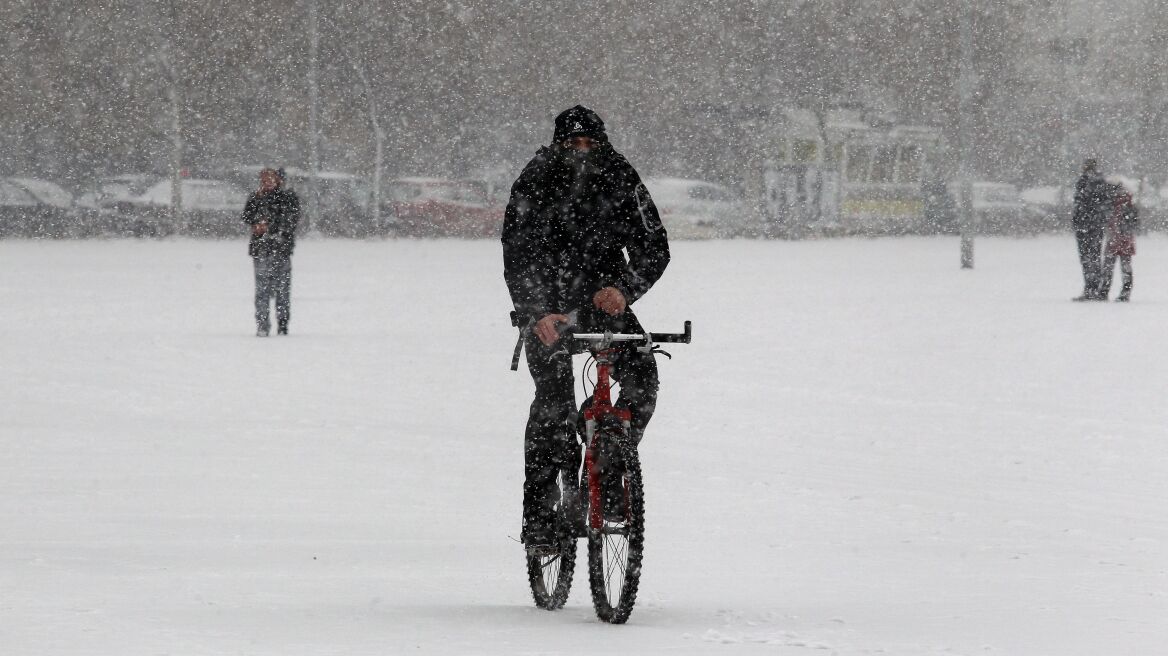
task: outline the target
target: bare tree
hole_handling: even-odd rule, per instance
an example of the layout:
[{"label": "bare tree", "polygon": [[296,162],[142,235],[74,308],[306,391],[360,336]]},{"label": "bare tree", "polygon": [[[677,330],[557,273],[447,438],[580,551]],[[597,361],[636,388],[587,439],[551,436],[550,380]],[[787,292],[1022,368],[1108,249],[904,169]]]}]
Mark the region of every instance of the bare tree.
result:
[{"label": "bare tree", "polygon": [[175,45],[175,39],[179,29],[179,23],[174,0],[156,2],[149,0],[140,0],[138,10],[147,29],[152,33],[153,51],[151,58],[165,90],[169,115],[169,135],[170,143],[168,163],[168,170],[171,183],[170,218],[172,225],[177,225],[181,219],[183,207],[182,189],[184,144],[183,131],[183,103],[184,99],[179,52]]}]

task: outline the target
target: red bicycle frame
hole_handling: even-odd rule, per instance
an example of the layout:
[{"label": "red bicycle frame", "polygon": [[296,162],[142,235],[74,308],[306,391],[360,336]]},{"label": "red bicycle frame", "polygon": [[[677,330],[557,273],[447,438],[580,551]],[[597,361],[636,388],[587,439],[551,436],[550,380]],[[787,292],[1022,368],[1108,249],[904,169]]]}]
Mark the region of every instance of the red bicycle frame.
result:
[{"label": "red bicycle frame", "polygon": [[613,349],[599,350],[595,355],[597,366],[597,382],[593,393],[591,405],[584,411],[586,438],[584,465],[588,473],[589,515],[588,522],[591,529],[600,530],[603,526],[603,517],[599,479],[599,468],[595,454],[595,441],[598,423],[606,417],[614,417],[621,422],[627,431],[630,427],[631,415],[629,409],[613,407],[611,399],[611,374]]}]

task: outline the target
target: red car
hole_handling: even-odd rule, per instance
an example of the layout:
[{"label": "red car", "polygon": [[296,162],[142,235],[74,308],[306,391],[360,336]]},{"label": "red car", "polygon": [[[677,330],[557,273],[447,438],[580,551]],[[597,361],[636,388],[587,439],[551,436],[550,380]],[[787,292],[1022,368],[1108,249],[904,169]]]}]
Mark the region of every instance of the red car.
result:
[{"label": "red car", "polygon": [[395,232],[403,236],[420,237],[451,237],[470,238],[499,237],[502,228],[504,208],[491,201],[488,195],[486,185],[477,181],[414,177],[392,180],[385,193],[388,208],[392,215]]}]

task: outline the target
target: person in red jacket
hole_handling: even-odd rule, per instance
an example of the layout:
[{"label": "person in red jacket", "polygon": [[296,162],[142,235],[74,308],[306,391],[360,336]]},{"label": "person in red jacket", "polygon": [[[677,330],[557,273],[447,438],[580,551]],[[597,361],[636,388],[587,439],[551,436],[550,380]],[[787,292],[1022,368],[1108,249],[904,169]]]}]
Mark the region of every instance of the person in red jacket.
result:
[{"label": "person in red jacket", "polygon": [[1119,257],[1123,278],[1123,286],[1120,294],[1115,300],[1119,302],[1129,302],[1133,280],[1132,258],[1135,253],[1135,233],[1138,226],[1138,210],[1132,202],[1132,197],[1121,183],[1112,187],[1112,209],[1106,228],[1106,240],[1105,254],[1100,282],[1099,295],[1101,300],[1107,300],[1113,276],[1115,261]]}]

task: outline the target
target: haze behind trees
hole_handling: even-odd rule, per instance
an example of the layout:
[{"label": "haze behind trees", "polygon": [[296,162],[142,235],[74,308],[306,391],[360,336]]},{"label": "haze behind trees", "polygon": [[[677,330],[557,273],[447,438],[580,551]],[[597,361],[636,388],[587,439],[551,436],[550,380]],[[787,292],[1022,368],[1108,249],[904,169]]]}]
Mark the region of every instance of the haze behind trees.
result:
[{"label": "haze behind trees", "polygon": [[[609,123],[615,143],[646,173],[697,177],[736,185],[759,173],[747,150],[765,150],[755,127],[786,105],[819,108],[840,103],[862,104],[899,122],[936,125],[956,144],[957,31],[961,2],[796,0],[614,2],[353,0],[319,4],[320,166],[369,174],[374,160],[367,95],[359,73],[367,73],[386,140],[386,175],[511,175],[550,134],[553,114],[578,102],[594,107]],[[11,0],[0,6],[0,89],[0,173],[40,175],[78,183],[104,173],[166,170],[177,112],[184,167],[198,171],[260,162],[304,166],[308,163],[308,2],[102,0],[97,2]],[[1168,22],[1141,0],[1117,3],[975,0],[975,169],[981,177],[1030,183],[1070,181],[1083,148],[1129,173],[1159,175],[1165,160],[1165,75],[1160,64]],[[1068,162],[1062,149],[1064,136],[1072,146]]]}]

